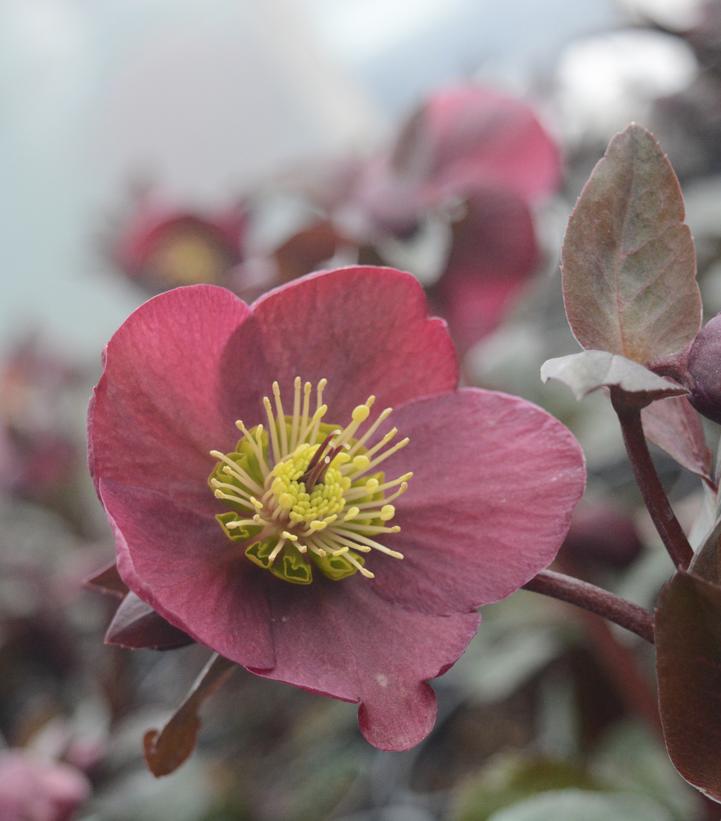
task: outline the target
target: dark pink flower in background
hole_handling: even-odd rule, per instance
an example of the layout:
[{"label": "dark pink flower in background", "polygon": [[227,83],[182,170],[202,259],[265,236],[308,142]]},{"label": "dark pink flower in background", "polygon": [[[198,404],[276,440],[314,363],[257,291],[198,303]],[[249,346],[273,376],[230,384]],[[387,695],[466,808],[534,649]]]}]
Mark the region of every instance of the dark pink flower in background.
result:
[{"label": "dark pink flower in background", "polygon": [[487,87],[469,84],[442,89],[432,94],[406,122],[392,148],[366,164],[348,201],[360,213],[370,235],[386,232],[399,236],[410,235],[429,214],[449,209],[454,234],[448,257],[432,290],[433,304],[449,322],[454,339],[463,351],[496,328],[541,263],[531,205],[557,188],[562,173],[559,149],[528,103]]},{"label": "dark pink flower in background", "polygon": [[507,597],[551,562],[567,533],[572,509],[584,489],[583,454],[567,429],[539,408],[514,396],[475,389],[459,389],[456,356],[444,323],[427,316],[423,291],[412,276],[391,269],[354,267],[304,277],[271,292],[249,307],[228,290],[211,286],[180,288],[153,298],[134,312],[109,342],[89,414],[90,468],[115,534],[118,569],[129,590],[180,631],[254,673],[357,704],[361,729],[370,743],[385,749],[404,750],[423,740],[435,721],[435,695],[427,682],[447,670],[459,657],[479,626],[478,607]]},{"label": "dark pink flower in background", "polygon": [[0,817],[5,821],[71,821],[81,804],[90,796],[90,784],[81,771],[67,764],[46,760],[26,751],[17,749],[0,752]]},{"label": "dark pink flower in background", "polygon": [[154,195],[142,194],[136,201],[111,240],[110,255],[117,267],[130,278],[152,292],[187,284],[210,283],[232,286],[236,267],[243,261],[245,235],[248,217],[245,207],[236,206],[214,213],[206,213],[163,202]]},{"label": "dark pink flower in background", "polygon": [[64,413],[73,389],[81,382],[81,373],[31,335],[20,340],[13,346],[0,364],[0,488],[34,499],[48,499],[70,484],[80,463],[80,452]]}]

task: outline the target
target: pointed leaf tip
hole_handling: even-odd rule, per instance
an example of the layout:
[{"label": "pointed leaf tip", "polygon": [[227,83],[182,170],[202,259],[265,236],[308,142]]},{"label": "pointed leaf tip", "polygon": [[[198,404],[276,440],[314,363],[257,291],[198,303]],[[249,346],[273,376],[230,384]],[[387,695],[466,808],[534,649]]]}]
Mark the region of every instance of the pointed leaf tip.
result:
[{"label": "pointed leaf tip", "polygon": [[569,221],[562,251],[563,296],[569,325],[582,347],[621,355],[644,364],[684,349],[695,336],[701,325],[701,296],[696,280],[695,250],[689,229],[684,223],[684,205],[680,186],[669,161],[652,134],[638,124],[633,124],[614,137],[583,189]]}]

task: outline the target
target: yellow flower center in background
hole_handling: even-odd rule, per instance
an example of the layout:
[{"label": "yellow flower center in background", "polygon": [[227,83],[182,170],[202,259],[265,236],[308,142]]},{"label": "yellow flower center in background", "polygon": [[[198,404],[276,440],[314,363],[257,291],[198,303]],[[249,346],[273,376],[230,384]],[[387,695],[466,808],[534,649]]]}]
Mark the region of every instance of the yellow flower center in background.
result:
[{"label": "yellow flower center in background", "polygon": [[353,409],[350,422],[344,427],[323,423],[327,408],[322,399],[327,380],[321,379],[315,389],[315,410],[311,413],[312,384],[295,377],[292,413],[285,413],[277,381],[272,386],[273,399],[262,399],[268,423],[248,429],[240,419],[236,425],[243,435],[232,453],[210,452],[218,460],[208,482],[216,498],[232,503],[232,510],[215,516],[230,540],[244,543],[246,558],[289,583],[311,584],[314,566],[331,580],[340,580],[359,572],[368,579],[375,576],[365,565],[364,554],[376,551],[401,560],[403,555],[382,543],[386,536],[401,529],[387,524],[396,515],[392,502],[407,490],[411,472],[388,481],[378,466],[408,443],[407,437],[394,443],[398,430],[394,428],[373,442],[377,430],[393,411],[385,409],[361,432],[371,413],[375,396]]}]

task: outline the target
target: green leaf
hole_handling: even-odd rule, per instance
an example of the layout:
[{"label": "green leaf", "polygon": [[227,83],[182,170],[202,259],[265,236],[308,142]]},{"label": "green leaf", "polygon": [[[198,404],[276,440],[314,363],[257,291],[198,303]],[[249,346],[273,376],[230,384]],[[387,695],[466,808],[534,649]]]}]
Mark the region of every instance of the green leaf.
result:
[{"label": "green leaf", "polygon": [[578,401],[588,394],[602,387],[614,388],[631,398],[639,405],[643,406],[657,399],[685,394],[687,390],[671,381],[657,375],[643,366],[624,357],[599,350],[588,350],[579,353],[547,360],[541,367],[541,378],[543,382],[553,379],[561,382],[571,389]]},{"label": "green leaf", "polygon": [[143,740],[145,757],[149,770],[157,777],[168,775],[177,769],[191,754],[195,746],[200,725],[199,709],[204,701],[224,683],[236,666],[228,660],[215,654],[211,658],[194,683],[184,701],[161,730],[152,729],[146,732]]},{"label": "green leaf", "polygon": [[721,587],[695,574],[679,571],[662,591],[656,612],[655,633],[660,714],[668,753],[678,772],[692,785],[715,800],[721,802],[721,711],[718,706],[721,696]]},{"label": "green leaf", "polygon": [[495,758],[476,776],[461,785],[451,817],[455,821],[487,821],[495,812],[541,792],[558,790],[573,787],[584,789],[592,789],[598,786],[580,767],[563,761],[538,757],[526,757],[510,754]]},{"label": "green leaf", "polygon": [[651,404],[642,410],[642,425],[647,438],[670,455],[678,464],[705,479],[708,483],[713,483],[711,453],[706,444],[703,427],[698,413],[684,395],[668,398]]},{"label": "green leaf", "polygon": [[649,798],[632,794],[616,793],[600,793],[573,789],[550,792],[523,801],[493,814],[488,821],[672,821],[672,817],[661,805]]},{"label": "green leaf", "polygon": [[604,350],[645,364],[680,351],[696,336],[701,324],[701,299],[696,279],[695,251],[690,231],[684,223],[684,202],[675,172],[652,134],[634,123],[612,139],[604,157],[598,162],[583,190],[569,221],[562,252],[563,294],[569,325],[583,348]]},{"label": "green leaf", "polygon": [[622,790],[649,796],[665,806],[677,821],[686,821],[694,816],[698,808],[699,796],[675,771],[659,738],[641,723],[621,722],[612,726],[605,734],[600,744],[596,746],[591,763],[591,772],[602,779],[607,785],[616,790]]}]

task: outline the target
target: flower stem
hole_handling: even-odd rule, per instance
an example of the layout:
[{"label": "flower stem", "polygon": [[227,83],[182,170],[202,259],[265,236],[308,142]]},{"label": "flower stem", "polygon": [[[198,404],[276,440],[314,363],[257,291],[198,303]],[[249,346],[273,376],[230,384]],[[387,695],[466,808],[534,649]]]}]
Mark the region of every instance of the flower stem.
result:
[{"label": "flower stem", "polygon": [[642,427],[640,409],[624,402],[617,393],[611,391],[611,399],[620,423],[624,441],[637,483],[652,520],[674,564],[679,568],[687,568],[693,556],[693,551],[674,513],[651,458]]},{"label": "flower stem", "polygon": [[582,580],[553,571],[545,570],[524,585],[525,589],[555,598],[577,606],[603,617],[634,633],[649,643],[654,644],[653,616],[649,611],[610,592]]}]

